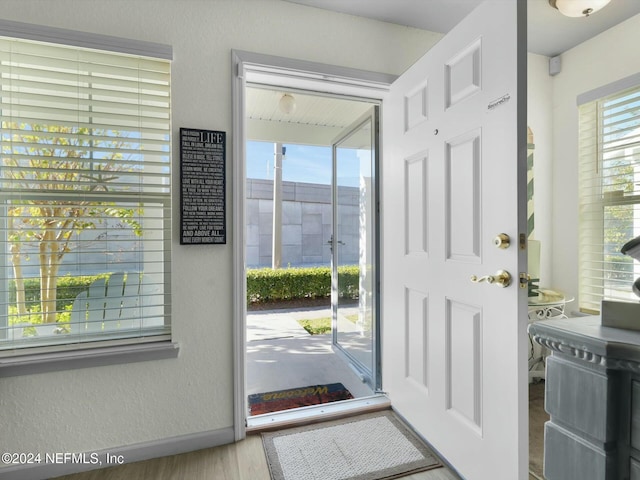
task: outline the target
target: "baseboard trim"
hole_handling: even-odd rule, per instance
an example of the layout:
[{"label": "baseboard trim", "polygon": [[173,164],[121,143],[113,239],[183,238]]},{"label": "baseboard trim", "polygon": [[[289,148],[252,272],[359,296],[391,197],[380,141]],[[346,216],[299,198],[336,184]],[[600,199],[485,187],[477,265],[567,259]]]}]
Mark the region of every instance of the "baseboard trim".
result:
[{"label": "baseboard trim", "polygon": [[[0,477],[4,480],[44,480],[54,477],[114,466],[120,463],[132,463],[145,460],[184,453],[218,446],[233,443],[235,439],[233,426],[223,429],[177,436],[154,441],[112,448],[94,452],[88,452],[77,454],[72,458],[67,457],[67,462],[60,452],[57,457],[45,458],[43,453],[39,463],[16,465],[0,468]],[[112,462],[106,461],[108,457]]]}]

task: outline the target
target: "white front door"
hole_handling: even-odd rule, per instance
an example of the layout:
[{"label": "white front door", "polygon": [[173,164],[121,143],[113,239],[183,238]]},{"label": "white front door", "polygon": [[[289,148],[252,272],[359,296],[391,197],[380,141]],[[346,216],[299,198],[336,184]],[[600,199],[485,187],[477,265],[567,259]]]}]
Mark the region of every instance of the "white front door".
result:
[{"label": "white front door", "polygon": [[[525,179],[526,165],[526,53],[523,38],[526,33],[526,1],[488,1],[478,7],[392,85],[391,93],[383,105],[382,212],[382,347],[383,389],[388,392],[393,407],[467,480],[527,479],[528,458],[528,419],[526,349],[526,289],[519,286],[519,272],[526,272],[525,246],[520,240],[526,233]],[[512,275],[511,284],[503,289],[495,274],[502,269]],[[499,248],[493,240],[502,232],[511,238],[509,248]]]}]

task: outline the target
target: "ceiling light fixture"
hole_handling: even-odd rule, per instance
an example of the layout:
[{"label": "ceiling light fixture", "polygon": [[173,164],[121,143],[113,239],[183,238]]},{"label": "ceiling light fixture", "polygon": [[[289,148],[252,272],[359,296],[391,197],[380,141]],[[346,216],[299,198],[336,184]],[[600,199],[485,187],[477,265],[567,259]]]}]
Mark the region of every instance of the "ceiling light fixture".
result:
[{"label": "ceiling light fixture", "polygon": [[291,94],[285,93],[279,101],[279,109],[285,114],[290,114],[294,112],[296,108],[296,103],[295,99]]},{"label": "ceiling light fixture", "polygon": [[606,6],[611,0],[549,0],[550,5],[560,11],[564,15],[570,17],[587,17]]}]

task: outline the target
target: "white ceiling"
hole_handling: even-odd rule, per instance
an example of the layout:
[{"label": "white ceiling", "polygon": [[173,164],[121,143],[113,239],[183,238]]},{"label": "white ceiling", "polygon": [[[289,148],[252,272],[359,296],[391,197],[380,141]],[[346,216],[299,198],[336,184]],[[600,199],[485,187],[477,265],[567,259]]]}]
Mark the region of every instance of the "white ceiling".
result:
[{"label": "white ceiling", "polygon": [[[246,106],[247,134],[249,139],[262,141],[319,145],[330,145],[335,137],[348,125],[370,108],[370,104],[323,96],[307,95],[300,92],[292,92],[296,100],[296,110],[288,115],[279,110],[278,102],[286,90],[263,88],[248,88]],[[557,55],[640,12],[640,0],[612,0],[609,5],[587,18],[567,18],[549,5],[548,0],[528,0],[528,25],[529,51],[549,56]],[[446,33],[483,0],[285,0],[292,2],[438,32]],[[517,0],[496,0],[501,1],[521,1]]]},{"label": "white ceiling", "polygon": [[[528,48],[530,52],[551,56],[555,56],[631,17],[640,13],[640,0],[612,0],[606,7],[587,18],[568,18],[550,6],[548,0],[528,0]],[[350,14],[442,33],[446,33],[483,0],[285,0],[294,3]],[[498,0],[502,1],[521,1],[519,0]]]}]

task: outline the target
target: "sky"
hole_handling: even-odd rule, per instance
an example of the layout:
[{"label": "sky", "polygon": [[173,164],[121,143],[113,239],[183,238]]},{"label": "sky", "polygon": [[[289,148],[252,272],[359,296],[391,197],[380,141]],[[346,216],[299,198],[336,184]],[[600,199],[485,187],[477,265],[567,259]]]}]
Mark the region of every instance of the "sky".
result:
[{"label": "sky", "polygon": [[[332,168],[331,147],[325,146],[317,146],[286,144],[286,151],[283,163],[283,181],[299,182],[330,185],[331,181]],[[254,179],[273,179],[274,143],[264,142],[248,141],[246,154],[247,164],[246,177]],[[341,154],[343,155],[341,165],[347,165],[346,169],[341,171],[339,185],[359,186],[359,164],[354,150],[347,150],[343,149]]]},{"label": "sky", "polygon": [[[300,182],[322,184],[331,184],[331,147],[325,147],[298,145],[286,145],[286,151],[283,163],[283,181]],[[273,179],[274,143],[260,142],[249,141],[247,145],[247,178],[268,179]]]}]

